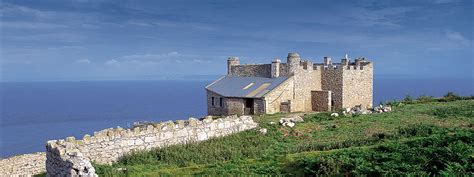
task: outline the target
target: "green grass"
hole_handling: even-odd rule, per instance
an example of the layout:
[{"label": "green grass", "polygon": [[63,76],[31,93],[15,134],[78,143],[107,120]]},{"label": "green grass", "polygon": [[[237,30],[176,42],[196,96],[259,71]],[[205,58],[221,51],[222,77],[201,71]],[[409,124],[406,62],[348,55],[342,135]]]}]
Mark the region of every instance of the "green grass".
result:
[{"label": "green grass", "polygon": [[[168,175],[230,175],[234,174],[305,175],[324,175],[365,174],[369,175],[398,174],[469,174],[473,175],[473,140],[472,142],[474,100],[457,97],[453,99],[424,97],[417,99],[412,99],[408,102],[392,102],[394,112],[381,114],[362,115],[355,117],[332,117],[327,113],[314,113],[304,114],[305,122],[296,124],[294,128],[283,127],[279,125],[273,125],[269,122],[277,122],[285,114],[263,115],[254,118],[262,128],[267,128],[268,133],[264,135],[259,134],[258,130],[252,130],[221,138],[212,139],[208,141],[183,145],[178,145],[146,152],[139,152],[125,156],[118,162],[110,166],[106,165],[95,165],[97,171],[100,176],[145,176]],[[124,171],[118,171],[117,168],[124,168]]]}]

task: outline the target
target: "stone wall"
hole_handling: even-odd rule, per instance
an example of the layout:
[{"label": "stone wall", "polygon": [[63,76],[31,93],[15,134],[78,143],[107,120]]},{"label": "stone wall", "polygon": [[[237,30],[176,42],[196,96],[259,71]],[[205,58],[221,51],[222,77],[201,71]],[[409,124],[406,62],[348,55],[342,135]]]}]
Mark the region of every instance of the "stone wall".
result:
[{"label": "stone wall", "polygon": [[241,98],[228,98],[226,102],[227,109],[228,113],[224,115],[243,115],[244,113],[244,106],[243,99]]},{"label": "stone wall", "polygon": [[46,171],[45,167],[46,157],[46,153],[44,152],[37,152],[39,153],[35,153],[19,155],[4,159],[0,159],[0,176],[29,176],[41,173]]},{"label": "stone wall", "polygon": [[[208,115],[227,115],[228,112],[227,103],[229,100],[227,98],[223,97],[220,95],[208,90],[206,90],[207,98],[207,109]],[[222,106],[220,104],[220,98],[224,99],[222,101],[224,102]],[[213,101],[212,99],[214,96],[214,104],[211,102]]]},{"label": "stone wall", "polygon": [[359,66],[355,66],[353,65],[349,66],[343,70],[343,88],[342,86],[343,93],[342,97],[343,103],[342,107],[347,108],[351,108],[357,105],[361,105],[365,108],[372,108],[373,94],[373,63],[366,63]]},{"label": "stone wall", "polygon": [[281,103],[283,102],[287,102],[290,100],[294,99],[294,79],[295,78],[291,77],[285,81],[277,87],[272,90],[264,95],[264,100],[266,109],[265,110],[267,114],[271,114],[279,112],[281,112],[280,107],[281,109]]},{"label": "stone wall", "polygon": [[[340,63],[333,63],[330,57],[325,57],[324,63],[314,63],[308,60],[302,60],[297,53],[289,53],[287,59],[287,63],[279,63],[279,76],[285,76],[291,78],[292,82],[291,85],[285,84],[274,89],[265,95],[263,102],[265,106],[264,112],[271,114],[272,113],[280,112],[282,107],[290,109],[289,112],[306,112],[318,110],[325,110],[327,104],[325,99],[323,103],[317,103],[317,101],[312,99],[312,91],[331,91],[331,104],[332,108],[337,109],[352,107],[359,105],[368,108],[372,107],[373,91],[373,63],[363,58],[357,58],[354,62],[350,62],[349,58],[343,58]],[[237,65],[231,66],[231,75],[240,76],[271,77],[272,64],[246,65],[242,65]],[[228,111],[228,114],[235,113],[240,113],[243,108],[243,100],[229,101],[235,111]],[[324,105],[324,108],[318,109],[316,104]]]},{"label": "stone wall", "polygon": [[95,170],[89,163],[94,162],[100,164],[110,164],[117,161],[120,157],[134,151],[165,147],[167,146],[207,140],[211,138],[224,136],[254,128],[258,126],[249,116],[229,116],[229,117],[217,119],[207,118],[201,121],[197,119],[191,118],[188,120],[179,120],[175,122],[170,121],[161,123],[148,124],[128,129],[119,128],[113,129],[107,129],[97,132],[95,132],[93,136],[85,135],[82,140],[77,140],[73,137],[69,137],[64,140],[52,140],[47,142],[46,149],[46,167],[48,176],[81,175],[95,176]]},{"label": "stone wall", "polygon": [[331,91],[312,91],[311,93],[312,97],[312,101],[313,111],[320,111],[318,112],[325,111],[331,111]]},{"label": "stone wall", "polygon": [[271,64],[248,64],[246,65],[241,65],[231,66],[231,75],[238,76],[242,76],[247,77],[251,76],[258,77],[266,77],[270,78],[271,76]]},{"label": "stone wall", "polygon": [[312,63],[308,61],[302,61],[295,71],[294,80],[295,78],[294,85],[295,83],[294,90],[295,98],[291,102],[291,112],[308,112],[312,111],[311,91],[317,90],[321,90],[321,70],[315,69],[314,68]]},{"label": "stone wall", "polygon": [[322,90],[330,90],[332,93],[332,102],[333,102],[332,106],[336,109],[341,109],[343,106],[343,95],[342,97],[343,91],[343,72],[342,67],[334,65],[331,65],[327,66],[321,66],[322,70]]}]

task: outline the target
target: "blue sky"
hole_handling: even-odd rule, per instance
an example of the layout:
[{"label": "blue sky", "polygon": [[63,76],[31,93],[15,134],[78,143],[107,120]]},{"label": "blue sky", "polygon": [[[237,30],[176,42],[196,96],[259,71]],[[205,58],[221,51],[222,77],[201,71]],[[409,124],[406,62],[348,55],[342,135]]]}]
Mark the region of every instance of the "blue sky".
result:
[{"label": "blue sky", "polygon": [[350,57],[363,56],[375,62],[375,75],[381,75],[417,77],[473,77],[473,34],[474,8],[472,0],[348,1],[337,0],[325,1],[226,1],[222,0],[208,1],[190,1],[174,0],[170,1],[74,0],[51,1],[47,0],[4,0],[0,3],[1,23],[1,81],[73,80],[162,79],[193,75],[220,75],[226,73],[226,57],[231,56],[238,56],[242,63],[267,63],[276,58],[285,59],[287,53],[297,51],[303,58],[321,62],[323,56],[329,56],[337,60],[348,53]]}]

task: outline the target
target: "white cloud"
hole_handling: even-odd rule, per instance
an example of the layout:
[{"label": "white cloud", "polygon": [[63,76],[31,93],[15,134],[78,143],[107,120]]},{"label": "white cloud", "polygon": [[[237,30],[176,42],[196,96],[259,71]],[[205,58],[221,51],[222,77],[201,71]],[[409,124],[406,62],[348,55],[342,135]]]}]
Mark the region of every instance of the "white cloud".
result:
[{"label": "white cloud", "polygon": [[432,3],[439,4],[454,3],[459,2],[459,0],[435,0],[431,2],[434,2]]},{"label": "white cloud", "polygon": [[57,24],[51,23],[33,22],[6,22],[8,21],[0,23],[0,27],[3,28],[9,28],[28,29],[51,29],[64,28],[68,26]]},{"label": "white cloud", "polygon": [[80,60],[76,60],[76,63],[90,64],[92,62],[88,59],[78,59]]},{"label": "white cloud", "polygon": [[451,40],[463,41],[467,40],[458,32],[446,32],[446,37]]},{"label": "white cloud", "polygon": [[114,66],[119,65],[119,61],[115,59],[112,59],[107,61],[106,60],[105,65],[110,66]]}]

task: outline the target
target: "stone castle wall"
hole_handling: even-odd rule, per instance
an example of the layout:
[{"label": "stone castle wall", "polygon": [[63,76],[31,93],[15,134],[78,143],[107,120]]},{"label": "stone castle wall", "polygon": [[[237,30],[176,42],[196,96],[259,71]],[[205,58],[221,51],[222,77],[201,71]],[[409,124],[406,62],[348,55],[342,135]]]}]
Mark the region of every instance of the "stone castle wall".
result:
[{"label": "stone castle wall", "polygon": [[320,66],[321,69],[322,67],[322,90],[325,91],[331,91],[332,105],[335,109],[339,109],[343,107],[343,88],[342,90],[343,84],[343,71],[341,67],[337,66],[330,65],[328,66]]},{"label": "stone castle wall", "polygon": [[311,92],[312,100],[313,111],[320,111],[318,112],[325,111],[331,111],[331,95],[332,97],[331,91],[313,91]]},{"label": "stone castle wall", "polygon": [[39,153],[24,154],[0,160],[0,176],[29,176],[41,173],[46,171],[45,167],[46,157],[46,153],[44,152],[37,152]]},{"label": "stone castle wall", "polygon": [[248,64],[246,65],[239,65],[231,66],[231,72],[230,70],[231,75],[238,76],[242,76],[247,77],[251,76],[258,77],[271,77],[271,64]]},{"label": "stone castle wall", "polygon": [[372,108],[373,92],[373,63],[369,63],[359,66],[349,66],[343,69],[343,84],[342,88],[343,92],[342,98],[343,102],[342,107],[349,108],[353,107],[357,105],[361,105],[366,108]]},{"label": "stone castle wall", "polygon": [[207,140],[211,138],[224,136],[254,128],[258,126],[249,116],[234,117],[230,116],[229,117],[217,119],[207,118],[201,121],[197,119],[191,118],[187,121],[181,120],[174,122],[170,121],[161,123],[148,124],[130,129],[124,129],[120,128],[112,129],[107,129],[97,132],[95,132],[93,136],[85,135],[82,140],[77,140],[73,137],[69,137],[64,140],[52,140],[47,142],[46,149],[46,167],[48,176],[63,176],[74,175],[95,176],[95,171],[91,164],[93,162],[100,164],[110,164],[117,161],[121,157],[129,153],[140,150],[147,150],[174,145]]},{"label": "stone castle wall", "polygon": [[291,102],[291,112],[308,112],[312,111],[312,102],[311,91],[317,90],[321,90],[322,86],[321,85],[321,70],[315,69],[312,63],[308,63],[308,61],[304,61],[300,66],[295,69],[294,80],[294,85],[295,83],[294,90],[295,98]]},{"label": "stone castle wall", "polygon": [[[297,53],[288,53],[287,63],[280,63],[280,60],[276,59],[270,64],[248,65],[240,65],[240,63],[234,63],[229,73],[238,76],[272,77],[272,64],[278,69],[278,74],[274,68],[273,77],[282,76],[289,77],[293,80],[291,90],[287,89],[284,94],[278,88],[265,95],[265,106],[265,113],[272,113],[279,112],[282,106],[286,109],[288,108],[290,112],[305,112],[319,110],[313,105],[318,104],[312,98],[312,91],[331,91],[331,100],[330,104],[331,108],[338,109],[352,107],[359,105],[363,105],[363,107],[372,107],[373,91],[373,64],[363,58],[357,58],[354,62],[350,62],[348,58],[343,58],[340,63],[332,63],[331,58],[326,56],[323,63],[313,63],[308,60],[302,60]],[[276,98],[279,98],[279,103],[275,102]],[[278,68],[274,65],[278,62]],[[321,103],[322,106],[328,103]],[[239,106],[242,104],[234,104]]]}]

